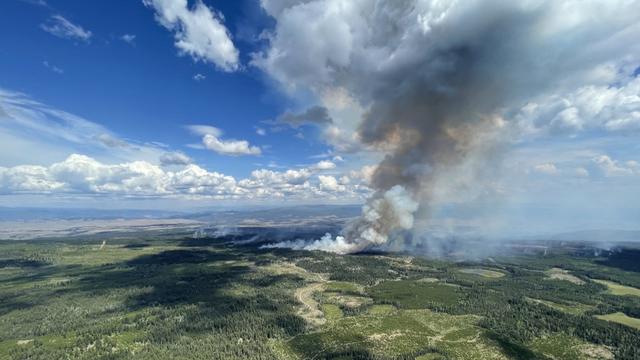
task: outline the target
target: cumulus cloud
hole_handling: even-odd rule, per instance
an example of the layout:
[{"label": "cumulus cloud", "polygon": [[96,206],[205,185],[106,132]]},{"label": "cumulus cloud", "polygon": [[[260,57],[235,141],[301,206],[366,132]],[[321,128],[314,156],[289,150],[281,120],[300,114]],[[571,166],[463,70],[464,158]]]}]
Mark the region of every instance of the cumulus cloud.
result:
[{"label": "cumulus cloud", "polygon": [[23,165],[10,168],[0,167],[0,193],[17,193],[26,192],[30,193],[49,192],[64,188],[64,183],[56,181],[49,176],[47,168],[40,166]]},{"label": "cumulus cloud", "polygon": [[344,186],[339,184],[337,179],[333,176],[319,175],[318,178],[320,183],[320,187],[322,190],[337,191],[344,191],[345,187]]},{"label": "cumulus cloud", "polygon": [[244,140],[223,140],[220,138],[223,134],[221,130],[212,126],[204,125],[191,125],[186,127],[195,134],[203,136],[202,139],[202,144],[205,149],[211,150],[223,155],[235,156],[250,155],[261,155],[261,150],[259,147],[250,145],[248,141]]},{"label": "cumulus cloud", "polygon": [[179,49],[180,53],[190,55],[195,61],[203,61],[215,64],[220,69],[226,71],[236,71],[239,67],[239,54],[231,39],[231,35],[223,23],[223,16],[207,6],[201,0],[197,0],[192,8],[188,8],[188,0],[142,0],[145,5],[155,10],[157,21],[163,26],[174,33],[175,41],[175,46]]},{"label": "cumulus cloud", "polygon": [[61,15],[53,15],[45,22],[40,25],[41,29],[55,36],[62,38],[81,41],[88,42],[92,36],[92,32],[81,27],[81,26],[74,24]]},{"label": "cumulus cloud", "polygon": [[348,184],[331,176],[314,176],[316,169],[312,168],[289,169],[284,171],[276,171],[265,169],[254,170],[248,178],[237,180],[233,177],[216,172],[209,171],[191,163],[189,158],[180,153],[165,153],[163,164],[179,166],[178,170],[172,171],[145,161],[136,161],[113,164],[106,164],[88,156],[73,153],[63,161],[54,163],[48,166],[22,165],[11,167],[0,167],[0,194],[47,194],[61,196],[79,194],[90,196],[135,197],[174,197],[232,199],[282,199],[286,200],[334,198],[360,200],[369,192],[367,187],[358,182]]},{"label": "cumulus cloud", "polygon": [[248,141],[244,140],[222,140],[211,134],[207,134],[203,137],[202,141],[206,149],[208,149],[224,155],[238,156],[243,155],[260,155],[261,151],[259,147],[249,145]]},{"label": "cumulus cloud", "polygon": [[591,161],[600,174],[606,177],[612,177],[632,175],[636,174],[640,174],[640,167],[638,166],[638,162],[632,160],[624,162],[612,159],[612,158],[606,155],[595,156]]},{"label": "cumulus cloud", "polygon": [[336,164],[328,160],[321,160],[312,167],[318,170],[328,170],[336,168]]},{"label": "cumulus cloud", "polygon": [[178,151],[174,152],[167,152],[161,155],[160,160],[161,165],[165,166],[176,165],[187,165],[192,163],[194,161],[190,157],[183,153]]},{"label": "cumulus cloud", "polygon": [[616,85],[590,85],[579,88],[573,92],[547,95],[530,102],[520,109],[515,117],[521,127],[531,132],[547,131],[553,133],[574,133],[586,130],[598,130],[610,132],[617,132],[640,131],[640,77],[629,77],[621,79]]},{"label": "cumulus cloud", "polygon": [[558,174],[558,170],[554,163],[545,163],[543,164],[539,164],[535,166],[534,165],[534,170],[539,173],[550,175]]},{"label": "cumulus cloud", "polygon": [[207,78],[206,77],[206,76],[202,74],[198,73],[194,75],[193,78],[195,81],[199,82]]}]

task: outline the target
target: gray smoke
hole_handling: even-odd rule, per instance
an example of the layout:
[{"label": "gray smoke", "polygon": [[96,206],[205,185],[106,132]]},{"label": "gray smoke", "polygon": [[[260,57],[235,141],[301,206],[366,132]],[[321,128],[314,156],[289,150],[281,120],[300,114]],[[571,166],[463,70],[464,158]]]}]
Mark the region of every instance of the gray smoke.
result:
[{"label": "gray smoke", "polygon": [[280,1],[262,0],[262,6],[277,22],[266,51],[255,55],[254,62],[291,91],[304,89],[319,93],[327,89],[344,89],[366,110],[357,129],[359,140],[365,147],[383,151],[386,155],[373,174],[371,185],[375,192],[363,208],[362,217],[350,224],[332,244],[326,238],[311,245],[339,252],[354,252],[387,243],[394,234],[413,228],[415,214],[427,219],[433,197],[438,193],[454,193],[473,187],[482,187],[485,175],[495,169],[506,146],[517,140],[521,130],[509,117],[529,102],[549,92],[560,93],[586,85],[612,84],[621,76],[629,76],[639,63],[640,1],[606,0],[578,1],[573,0],[523,1],[350,0]]}]

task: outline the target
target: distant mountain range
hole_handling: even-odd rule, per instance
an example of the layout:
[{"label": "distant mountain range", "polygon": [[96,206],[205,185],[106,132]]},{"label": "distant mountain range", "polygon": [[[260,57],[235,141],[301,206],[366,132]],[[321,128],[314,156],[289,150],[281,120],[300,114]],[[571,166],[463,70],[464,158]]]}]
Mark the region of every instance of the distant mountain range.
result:
[{"label": "distant mountain range", "polygon": [[182,213],[174,211],[154,210],[123,210],[121,209],[113,210],[73,208],[39,208],[17,207],[0,207],[0,221],[60,220],[102,219],[159,219],[180,216]]},{"label": "distant mountain range", "polygon": [[[210,209],[187,212],[160,210],[110,210],[94,209],[0,207],[0,221],[10,222],[15,221],[95,220],[123,219],[128,220],[141,219],[158,220],[165,219],[170,222],[178,219],[202,223],[211,226],[270,227],[296,227],[303,228],[313,226],[332,226],[341,227],[348,220],[358,216],[361,212],[361,205],[299,205],[295,206],[225,209]],[[523,241],[575,241],[601,243],[640,242],[640,230],[594,229],[596,230],[584,230],[545,235],[527,236],[519,240]]]},{"label": "distant mountain range", "polygon": [[358,216],[361,212],[361,205],[301,205],[297,206],[255,209],[231,210],[206,211],[188,214],[184,218],[217,224],[234,224],[298,222],[309,220],[328,219],[346,219]]},{"label": "distant mountain range", "polygon": [[83,208],[46,208],[24,207],[0,207],[0,221],[41,220],[122,219],[163,219],[180,218],[215,223],[236,223],[250,221],[265,222],[299,220],[325,217],[345,219],[359,215],[361,207],[360,205],[301,205],[295,206],[267,208],[226,210],[222,209],[215,209],[186,212],[161,210],[111,209],[107,210]]},{"label": "distant mountain range", "polygon": [[561,233],[544,237],[536,237],[539,239],[561,241],[575,241],[598,242],[604,243],[613,242],[640,242],[640,230],[622,230],[600,229],[594,230],[585,230]]}]

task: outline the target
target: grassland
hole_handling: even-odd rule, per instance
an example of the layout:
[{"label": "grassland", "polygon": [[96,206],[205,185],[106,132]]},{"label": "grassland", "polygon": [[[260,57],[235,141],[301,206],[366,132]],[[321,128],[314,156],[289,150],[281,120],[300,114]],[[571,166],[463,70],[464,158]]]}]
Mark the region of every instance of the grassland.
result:
[{"label": "grassland", "polygon": [[478,268],[464,268],[459,270],[462,273],[468,274],[472,274],[487,278],[494,279],[503,277],[505,274],[501,272],[493,270]]},{"label": "grassland", "polygon": [[595,316],[600,319],[617,323],[632,327],[640,330],[640,319],[627,316],[627,315],[621,312],[618,312],[610,314],[605,315],[601,315]]},{"label": "grassland", "polygon": [[594,279],[593,281],[606,286],[608,292],[614,295],[623,296],[629,295],[634,296],[640,296],[640,289],[633,287],[629,286],[625,286],[611,281]]},{"label": "grassland", "polygon": [[572,360],[589,359],[599,359],[603,360],[610,359],[614,359],[614,355],[609,348],[588,343],[574,337],[563,334],[558,334],[541,337],[533,341],[530,345],[531,349],[534,349],[552,359]]},{"label": "grassland", "polygon": [[342,256],[317,252],[260,249],[254,246],[235,246],[216,239],[148,238],[137,236],[127,239],[92,240],[0,242],[0,359],[293,359],[577,359],[640,358],[640,333],[632,316],[640,312],[640,298],[633,296],[616,296],[604,291],[606,284],[588,281],[581,284],[563,279],[548,280],[550,272],[574,276],[579,279],[596,278],[628,287],[636,283],[637,273],[614,267],[602,259],[566,256],[503,258],[492,262],[461,263],[406,256],[357,255]]},{"label": "grassland", "polygon": [[588,305],[580,303],[575,303],[565,304],[549,301],[537,299],[527,299],[535,303],[541,304],[549,307],[563,312],[574,315],[580,315],[584,314],[589,311],[594,310],[595,306]]},{"label": "grassland", "polygon": [[555,267],[544,272],[547,274],[548,279],[554,280],[558,280],[567,281],[579,285],[584,285],[585,281],[571,274],[568,270]]}]

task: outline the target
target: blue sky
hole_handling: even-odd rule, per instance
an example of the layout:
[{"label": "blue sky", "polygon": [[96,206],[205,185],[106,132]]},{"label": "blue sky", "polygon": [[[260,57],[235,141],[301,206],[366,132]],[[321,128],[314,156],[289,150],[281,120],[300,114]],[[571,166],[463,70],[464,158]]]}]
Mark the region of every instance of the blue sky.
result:
[{"label": "blue sky", "polygon": [[[154,12],[140,1],[123,2],[116,5],[109,2],[88,3],[84,2],[48,1],[45,7],[25,1],[9,1],[0,4],[4,20],[0,26],[4,34],[17,33],[21,36],[3,36],[0,40],[3,55],[0,59],[2,88],[21,92],[38,101],[103,125],[121,137],[143,142],[162,142],[177,150],[188,151],[197,162],[235,176],[244,175],[256,167],[254,163],[282,162],[283,167],[308,163],[312,155],[325,152],[329,149],[313,139],[301,140],[291,136],[290,131],[274,133],[267,139],[255,133],[254,127],[266,120],[274,119],[287,108],[296,109],[296,103],[269,87],[261,72],[249,65],[232,73],[217,70],[210,62],[196,61],[188,55],[180,56],[173,44],[173,35],[154,20]],[[185,145],[199,141],[183,127],[189,124],[209,124],[222,129],[227,137],[247,139],[251,143],[269,147],[259,159],[231,159],[209,152],[190,151]],[[270,23],[254,1],[217,1],[216,8],[224,13],[226,25],[233,34],[243,33],[235,43],[241,55],[241,63],[246,64],[249,56],[260,44],[251,38],[257,36],[253,27]],[[89,39],[61,38],[44,31],[41,26],[57,14],[92,34]],[[121,38],[126,35],[135,35],[130,44]],[[206,77],[198,81],[193,78],[198,74]]]},{"label": "blue sky", "polygon": [[[640,106],[638,2],[605,2],[537,1],[511,5],[489,0],[483,5],[417,0],[405,3],[327,0],[175,0],[91,1],[11,0],[0,2],[0,168],[0,206],[51,206],[195,209],[208,206],[321,203],[372,203],[393,185],[403,186],[419,204],[428,226],[454,231],[483,224],[487,233],[530,221],[534,230],[546,231],[590,227],[633,227],[640,216]],[[433,100],[415,95],[441,96],[464,109],[474,104],[462,123],[446,123],[460,111],[454,106],[438,121],[424,105]],[[401,164],[394,175],[375,168],[384,159]],[[457,144],[453,149],[431,147],[443,136]],[[465,47],[476,58],[451,60]],[[513,26],[496,35],[491,29]],[[460,67],[458,62],[471,61],[472,67]],[[502,21],[513,16],[527,21]],[[455,74],[466,77],[461,86]]]}]

